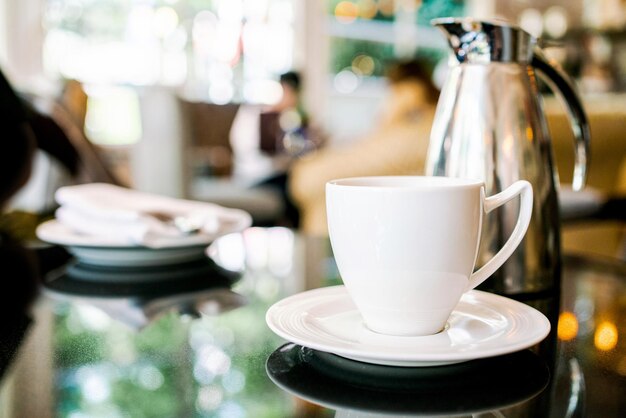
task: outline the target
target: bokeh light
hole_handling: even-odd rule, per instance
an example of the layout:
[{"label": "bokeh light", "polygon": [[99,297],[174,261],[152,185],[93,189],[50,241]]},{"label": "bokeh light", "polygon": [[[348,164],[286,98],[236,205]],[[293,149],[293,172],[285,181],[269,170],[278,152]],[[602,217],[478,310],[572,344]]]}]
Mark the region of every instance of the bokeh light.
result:
[{"label": "bokeh light", "polygon": [[84,304],[86,305],[77,305],[76,312],[83,327],[83,329],[97,331],[103,331],[108,328],[111,322],[110,317],[103,311],[96,307]]},{"label": "bokeh light", "polygon": [[199,389],[196,404],[196,408],[201,411],[211,411],[217,409],[220,405],[223,399],[223,393],[222,389],[216,386],[207,386]]},{"label": "bokeh light", "polygon": [[287,275],[291,272],[293,265],[293,259],[294,243],[295,237],[293,231],[289,229],[280,227],[275,227],[270,229],[270,233],[269,237],[270,247],[268,257],[268,267],[272,274],[282,277]]},{"label": "bokeh light", "polygon": [[216,241],[209,247],[208,252],[209,256],[219,265],[227,270],[236,271],[242,270],[245,266],[245,248],[243,239],[240,234],[229,234]]},{"label": "bokeh light", "polygon": [[246,379],[244,374],[238,370],[231,370],[224,376],[222,380],[222,384],[224,388],[228,393],[233,394],[242,391],[245,386]]},{"label": "bokeh light", "polygon": [[616,327],[614,323],[610,321],[602,321],[597,327],[594,334],[594,344],[596,348],[602,351],[609,351],[615,348],[617,344],[618,340],[618,332]]},{"label": "bokeh light", "polygon": [[535,37],[540,37],[543,31],[543,17],[540,11],[534,8],[528,8],[520,13],[519,18],[519,23],[520,27]]},{"label": "bokeh light", "polygon": [[167,6],[157,8],[154,14],[154,29],[159,37],[164,38],[171,34],[175,30],[178,25],[179,19],[178,15],[174,9]]},{"label": "bokeh light", "polygon": [[159,389],[163,385],[164,381],[164,377],[162,373],[153,365],[149,364],[142,367],[141,368],[138,373],[137,380],[140,386],[148,390],[153,391]]},{"label": "bokeh light", "polygon": [[98,144],[109,145],[119,145],[134,144],[140,140],[142,133],[140,103],[136,91],[126,87],[99,86],[88,89],[88,98],[85,128],[90,140]]},{"label": "bokeh light", "polygon": [[567,13],[563,7],[557,6],[552,6],[545,11],[544,16],[544,24],[545,32],[549,34],[552,38],[560,38],[565,35],[568,29],[568,22]]},{"label": "bokeh light", "polygon": [[368,76],[372,75],[375,69],[376,65],[375,60],[371,56],[365,55],[359,55],[353,59],[352,64],[352,71],[357,74],[363,75],[364,76]]},{"label": "bokeh light", "polygon": [[378,6],[375,0],[359,0],[358,2],[359,16],[364,19],[373,19],[377,15],[378,11]]},{"label": "bokeh light", "polygon": [[336,74],[333,80],[333,85],[336,90],[340,93],[347,94],[354,92],[357,88],[359,84],[359,79],[356,74],[352,71],[347,69],[348,70],[343,70]]},{"label": "bokeh light", "polygon": [[302,123],[302,119],[300,115],[296,109],[289,109],[282,112],[279,117],[279,125],[284,132],[287,132],[295,130],[301,127]]},{"label": "bokeh light", "polygon": [[348,24],[354,22],[358,18],[359,12],[359,8],[356,4],[351,1],[340,1],[336,6],[334,12],[335,18],[341,23]]},{"label": "bokeh light", "polygon": [[212,49],[212,45],[216,37],[216,29],[218,21],[217,17],[212,11],[201,11],[193,18],[192,37],[195,49],[201,52],[208,52]]},{"label": "bokeh light", "polygon": [[233,401],[227,401],[221,406],[217,416],[220,418],[243,418],[247,416],[245,411],[242,406],[238,404]]},{"label": "bokeh light", "polygon": [[567,341],[574,339],[578,335],[579,324],[577,319],[573,312],[564,311],[559,316],[557,332],[558,337],[560,340]]},{"label": "bokeh light", "polygon": [[106,375],[99,367],[81,366],[76,373],[76,380],[80,387],[83,398],[87,401],[93,403],[100,403],[106,401],[111,396],[111,387]]}]

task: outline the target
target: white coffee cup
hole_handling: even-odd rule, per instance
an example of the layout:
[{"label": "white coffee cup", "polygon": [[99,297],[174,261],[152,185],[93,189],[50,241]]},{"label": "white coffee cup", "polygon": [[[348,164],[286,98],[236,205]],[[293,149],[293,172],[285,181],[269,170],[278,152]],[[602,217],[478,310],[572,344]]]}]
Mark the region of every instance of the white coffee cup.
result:
[{"label": "white coffee cup", "polygon": [[[496,271],[511,255],[523,238],[531,218],[533,197],[530,182],[517,181],[502,192],[486,198],[482,181],[443,177],[389,177],[350,178],[331,181],[326,186],[328,224],[331,244],[342,280],[369,329],[383,334],[415,336],[435,334],[444,328],[447,320],[464,292],[473,289]],[[479,246],[482,216],[519,195],[521,201],[517,223],[510,237],[497,254],[477,271],[473,272]]]}]

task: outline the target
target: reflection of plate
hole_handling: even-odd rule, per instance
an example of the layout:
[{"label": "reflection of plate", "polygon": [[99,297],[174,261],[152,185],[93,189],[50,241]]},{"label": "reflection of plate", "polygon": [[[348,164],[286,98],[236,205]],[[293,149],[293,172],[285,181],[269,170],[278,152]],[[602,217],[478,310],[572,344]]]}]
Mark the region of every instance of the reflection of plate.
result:
[{"label": "reflection of plate", "polygon": [[44,285],[49,290],[79,296],[116,297],[142,296],[149,297],[192,291],[214,287],[229,287],[241,277],[240,273],[224,269],[218,266],[210,259],[202,259],[190,263],[178,264],[174,266],[148,267],[106,267],[77,263],[67,265],[63,271],[58,271],[55,276],[50,276]]},{"label": "reflection of plate", "polygon": [[121,265],[128,266],[148,266],[172,264],[188,261],[204,257],[204,250],[212,241],[222,235],[243,230],[251,224],[249,215],[242,211],[233,211],[235,220],[222,227],[218,234],[196,234],[164,240],[158,248],[152,248],[129,245],[126,241],[112,238],[105,238],[78,234],[56,220],[52,220],[44,223],[37,228],[37,236],[42,240],[49,243],[66,246],[71,253],[85,263],[96,265],[109,266]]},{"label": "reflection of plate", "polygon": [[[362,363],[289,343],[281,347],[269,356],[266,365],[268,376],[282,389],[304,399],[329,408],[383,414],[422,414],[426,415],[453,414],[467,414],[513,406],[532,398],[544,390],[549,380],[548,366],[537,355],[527,350],[503,356],[441,367],[427,368],[401,368]],[[529,416],[542,416],[541,411],[530,411]]]},{"label": "reflection of plate", "polygon": [[266,322],[275,333],[289,341],[318,350],[369,363],[402,366],[430,366],[454,363],[505,354],[525,349],[543,340],[549,334],[550,324],[547,318],[535,309],[516,301],[490,293],[473,290],[465,294],[450,317],[445,330],[432,336],[412,337],[399,337],[380,334],[371,331],[364,326],[362,319],[343,285],[306,291],[292,296],[273,305],[266,314]]},{"label": "reflection of plate", "polygon": [[77,263],[70,265],[64,270],[50,276],[44,284],[44,293],[53,300],[86,304],[97,307],[134,328],[141,328],[166,312],[175,311],[196,316],[200,314],[213,315],[239,307],[247,302],[244,297],[229,289],[239,279],[240,273],[226,270],[218,266],[210,260],[206,259],[170,267],[132,268],[108,268]]}]

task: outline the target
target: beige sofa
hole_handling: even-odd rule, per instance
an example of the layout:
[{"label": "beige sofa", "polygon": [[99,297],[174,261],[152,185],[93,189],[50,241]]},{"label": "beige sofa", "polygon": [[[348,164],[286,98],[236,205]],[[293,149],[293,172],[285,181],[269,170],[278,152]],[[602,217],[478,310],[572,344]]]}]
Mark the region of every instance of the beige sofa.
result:
[{"label": "beige sofa", "polygon": [[[591,159],[587,183],[589,187],[608,195],[626,195],[626,95],[602,95],[584,97],[584,105],[590,121],[592,138],[591,147]],[[572,252],[624,257],[626,254],[623,247],[626,236],[626,229],[623,222],[611,221],[588,221],[565,224],[563,230],[563,247],[566,252]],[[574,163],[574,152],[573,137],[564,105],[555,98],[545,99],[545,109],[552,138],[554,155],[561,183],[566,184],[571,183]]]}]

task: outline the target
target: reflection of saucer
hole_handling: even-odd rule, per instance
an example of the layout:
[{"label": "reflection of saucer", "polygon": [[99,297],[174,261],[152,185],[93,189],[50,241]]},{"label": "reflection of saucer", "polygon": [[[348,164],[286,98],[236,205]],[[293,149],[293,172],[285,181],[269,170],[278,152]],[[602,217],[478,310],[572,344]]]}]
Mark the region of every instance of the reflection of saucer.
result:
[{"label": "reflection of saucer", "polygon": [[530,347],[547,337],[551,324],[544,315],[529,306],[498,295],[474,290],[464,294],[448,322],[448,327],[439,334],[420,337],[397,337],[374,333],[365,327],[359,314],[343,285],[303,292],[287,298],[273,305],[266,314],[266,322],[275,333],[289,341],[318,350],[369,363],[402,366],[430,366],[448,364],[511,353]]},{"label": "reflection of saucer", "polygon": [[269,356],[266,365],[267,374],[279,387],[301,398],[329,408],[384,414],[412,413],[429,415],[450,414],[467,414],[509,407],[533,398],[545,388],[549,379],[549,372],[546,363],[529,350],[503,356],[437,368],[402,368],[365,364],[289,343],[281,347]]},{"label": "reflection of saucer", "polygon": [[134,328],[141,328],[159,316],[167,312],[174,311],[195,316],[200,314],[215,315],[244,305],[246,301],[244,297],[230,290],[230,286],[241,277],[239,273],[226,270],[218,266],[210,260],[206,259],[191,263],[183,264],[169,268],[106,268],[78,263],[68,266],[65,270],[50,277],[44,284],[44,294],[54,300],[87,304],[99,308]]}]

